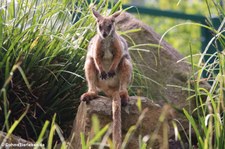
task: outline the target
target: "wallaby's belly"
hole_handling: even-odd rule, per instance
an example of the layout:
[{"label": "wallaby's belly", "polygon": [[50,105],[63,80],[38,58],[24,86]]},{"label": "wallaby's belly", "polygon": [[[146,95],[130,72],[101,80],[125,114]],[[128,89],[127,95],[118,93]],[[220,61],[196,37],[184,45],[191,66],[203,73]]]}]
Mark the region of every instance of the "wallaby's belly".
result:
[{"label": "wallaby's belly", "polygon": [[102,91],[106,94],[110,94],[109,91],[114,91],[119,90],[119,86],[120,82],[118,74],[117,74],[111,78],[106,78],[108,79],[103,80],[99,78],[97,82],[97,85],[98,89]]},{"label": "wallaby's belly", "polygon": [[104,62],[103,60],[103,67],[106,72],[108,72],[112,63],[111,61],[106,61]]},{"label": "wallaby's belly", "polygon": [[112,94],[107,92],[112,91],[114,91],[119,90],[119,86],[120,82],[119,78],[120,78],[118,74],[117,74],[111,78],[106,78],[108,79],[103,80],[99,78],[98,81],[98,86],[99,90],[103,91],[105,94]]},{"label": "wallaby's belly", "polygon": [[[99,78],[98,81],[98,87],[99,89],[107,94],[111,94],[107,92],[110,92],[108,91],[118,90],[119,88],[119,77],[117,72],[116,71],[116,75],[111,78],[108,78],[103,80]],[[107,72],[108,72],[112,63],[113,59],[113,54],[109,51],[111,50],[106,50],[104,54],[102,62],[104,70]]]}]

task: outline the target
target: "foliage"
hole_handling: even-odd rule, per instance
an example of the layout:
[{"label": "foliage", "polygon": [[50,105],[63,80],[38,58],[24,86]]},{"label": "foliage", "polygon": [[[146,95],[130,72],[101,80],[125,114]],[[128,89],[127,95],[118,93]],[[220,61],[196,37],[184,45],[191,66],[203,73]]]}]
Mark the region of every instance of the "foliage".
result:
[{"label": "foliage", "polygon": [[[169,0],[147,0],[149,1],[142,0],[142,2],[135,0],[127,0],[126,2],[131,4],[145,7],[154,8],[162,10],[166,10],[179,12],[189,14],[196,15],[200,15],[208,17],[220,16],[220,12],[217,11],[217,7],[212,7],[215,5],[213,4],[219,5],[219,0],[212,1],[208,0],[195,0],[191,1],[173,0],[167,1]],[[191,43],[192,47],[192,51],[194,55],[195,53],[194,62],[197,62],[199,58],[198,54],[200,54],[201,46],[201,42],[198,42],[203,40],[203,37],[201,37],[201,31],[200,26],[188,25],[183,25],[185,26],[180,26],[175,28],[168,33],[165,37],[164,39],[180,52],[182,54],[185,56],[191,55],[190,54],[189,46]],[[168,30],[168,28],[176,25],[182,23],[190,23],[190,21],[189,20],[185,20],[175,19],[163,17],[158,17],[146,15],[138,15],[139,18],[150,26],[158,33],[162,35],[163,34]],[[211,8],[209,14],[208,8],[206,4],[206,2],[207,2],[210,8]]]},{"label": "foliage", "polygon": [[[37,140],[43,126],[46,120],[50,121],[55,112],[57,116],[55,121],[59,124],[64,132],[64,136],[68,136],[70,127],[74,118],[79,101],[79,97],[86,87],[83,76],[83,70],[84,55],[88,40],[94,34],[91,31],[93,23],[89,10],[89,5],[86,0],[85,2],[77,1],[53,0],[49,1],[39,0],[28,0],[24,1],[19,0],[1,1],[0,6],[0,28],[1,32],[0,41],[0,86],[1,90],[0,95],[0,130],[8,132],[15,120],[19,119],[22,114],[27,110],[26,114],[15,129],[13,133],[20,136],[28,140]],[[48,126],[46,132],[52,132]],[[44,135],[42,140],[47,138],[47,135]]]},{"label": "foliage", "polygon": [[[71,125],[74,118],[81,93],[86,89],[83,74],[83,69],[84,57],[89,39],[94,35],[94,22],[89,9],[91,5],[86,1],[79,1],[53,0],[49,1],[39,0],[11,0],[11,1],[0,1],[0,90],[0,127],[1,131],[6,131],[8,136],[12,133],[16,135],[23,136],[24,139],[36,141],[38,143],[45,142],[48,148],[53,148],[57,139],[62,143],[62,148],[66,148],[64,137],[69,135],[68,129]],[[209,27],[215,35],[210,44],[218,48],[217,53],[212,56],[216,57],[213,65],[203,61],[204,53],[200,54],[198,64],[193,59],[194,53],[199,53],[200,43],[199,30],[191,25],[182,29],[186,34],[178,36],[178,31],[171,32],[166,37],[169,42],[180,43],[176,48],[186,52],[191,51],[190,59],[193,69],[193,75],[189,82],[194,84],[194,90],[190,90],[191,94],[188,100],[195,100],[197,107],[193,110],[183,110],[192,127],[187,135],[188,141],[190,148],[196,145],[200,148],[225,148],[225,126],[224,122],[225,116],[224,98],[225,90],[225,65],[224,20],[217,31],[209,25]],[[199,7],[200,1],[193,1],[193,5],[188,6],[186,2],[182,1],[172,1],[169,5],[167,1],[161,0],[159,4],[155,1],[156,6],[165,9],[178,8],[188,13],[198,13],[208,11],[211,17],[213,12],[224,16],[225,12],[217,4],[217,0],[209,1],[205,0],[206,4]],[[84,137],[81,133],[82,146],[86,148],[99,141],[103,134],[107,131],[108,125],[100,130],[97,125],[97,120],[93,120],[95,124],[96,135],[93,139],[86,142]],[[200,87],[202,78],[201,77],[203,70],[207,70],[211,74],[209,79],[213,82],[210,90],[208,91]],[[150,21],[155,21],[157,27],[153,27],[160,33],[163,33],[169,28],[164,26],[165,24],[173,26],[180,23],[172,21],[165,23],[155,18],[151,18]],[[105,13],[110,2],[102,0],[95,7]],[[141,119],[134,127],[131,127],[129,132],[123,145],[125,146],[127,141],[137,127],[141,123]],[[140,136],[140,145],[142,149],[146,148],[145,136]],[[119,0],[118,3],[112,8],[111,12],[116,11],[121,4]],[[193,143],[191,135],[197,135],[197,144]],[[202,95],[208,98],[203,101]],[[191,48],[187,48],[190,42],[191,41]],[[189,32],[190,28],[193,30],[193,34]],[[220,47],[224,51],[219,50],[218,43]],[[214,74],[216,69],[219,74]],[[109,141],[110,147],[113,143]],[[212,10],[210,6],[215,6]]]},{"label": "foliage", "polygon": [[[225,55],[224,51],[225,47],[225,41],[224,43],[225,36],[224,31],[225,22],[221,20],[220,25],[218,29],[216,29],[212,26],[204,26],[211,30],[213,35],[214,35],[210,41],[204,51],[208,51],[209,46],[212,46],[216,48],[216,52],[210,55],[205,52],[201,54],[198,63],[193,62],[193,57],[192,48],[190,45],[190,51],[191,55],[189,56],[191,60],[192,70],[193,72],[191,77],[189,80],[189,96],[187,100],[191,103],[195,103],[195,107],[191,104],[189,106],[189,110],[183,108],[183,112],[187,118],[190,124],[189,132],[186,136],[190,147],[196,147],[200,149],[216,149],[225,148],[225,142],[224,138],[225,134],[225,125],[224,121],[225,111],[225,100],[224,96],[225,92],[225,79],[224,75],[225,71],[224,67],[225,65]],[[211,88],[207,90],[207,89],[201,87],[202,81],[207,81],[211,84]],[[202,78],[204,70],[207,74],[208,78]],[[205,61],[204,59],[205,55],[209,57],[209,60]],[[218,11],[223,11],[221,14],[225,11],[219,8]],[[214,61],[211,64],[210,59]]]},{"label": "foliage", "polygon": [[[203,57],[207,54],[202,52],[198,65],[194,63],[191,55],[193,70],[198,70],[195,72],[193,71],[193,75],[189,82],[194,82],[194,96],[190,96],[188,100],[195,100],[196,104],[194,111],[188,111],[184,110],[184,113],[189,121],[194,131],[190,130],[189,141],[190,145],[192,145],[191,135],[191,131],[196,136],[197,140],[197,145],[199,149],[216,149],[225,148],[225,142],[224,138],[225,134],[225,125],[224,121],[225,115],[225,70],[225,55],[224,51],[225,47],[225,33],[224,35],[225,29],[225,22],[221,20],[220,25],[218,29],[214,29],[213,26],[208,26],[211,30],[214,36],[208,44],[205,50],[206,51],[208,50],[208,46],[211,45],[216,48],[216,52],[210,55],[209,59],[214,59],[213,63],[209,63],[209,61],[204,61]],[[207,81],[208,79],[211,83],[211,87],[209,91],[201,87],[201,77],[203,70],[207,71],[208,75]],[[216,1],[213,1],[215,5],[214,7],[218,12],[218,14],[222,14],[221,19],[225,17],[223,9],[218,5],[217,5]],[[209,12],[211,12],[211,8],[208,6]],[[201,98],[205,96],[207,99]]]}]

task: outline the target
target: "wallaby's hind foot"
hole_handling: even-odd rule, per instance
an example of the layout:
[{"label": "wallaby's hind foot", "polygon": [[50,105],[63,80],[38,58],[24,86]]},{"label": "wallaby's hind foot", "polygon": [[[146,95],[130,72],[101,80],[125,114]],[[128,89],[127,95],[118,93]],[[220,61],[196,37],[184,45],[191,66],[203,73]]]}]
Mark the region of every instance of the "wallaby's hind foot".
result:
[{"label": "wallaby's hind foot", "polygon": [[129,96],[127,92],[128,91],[122,91],[120,92],[121,104],[123,107],[127,106],[127,105],[129,101]]},{"label": "wallaby's hind foot", "polygon": [[80,99],[82,101],[89,103],[89,101],[94,99],[98,97],[98,95],[94,92],[87,92],[83,94]]}]

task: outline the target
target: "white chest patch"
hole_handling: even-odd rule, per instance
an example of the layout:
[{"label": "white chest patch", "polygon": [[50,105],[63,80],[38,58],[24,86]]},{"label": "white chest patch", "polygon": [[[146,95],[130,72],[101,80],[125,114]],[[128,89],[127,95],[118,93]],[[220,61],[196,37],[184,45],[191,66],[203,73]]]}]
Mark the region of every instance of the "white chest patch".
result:
[{"label": "white chest patch", "polygon": [[108,61],[112,60],[113,56],[112,52],[113,50],[111,44],[112,44],[111,41],[112,43],[112,38],[107,38],[106,40],[105,38],[104,44],[103,42],[102,48],[104,52],[103,60],[110,60]]},{"label": "white chest patch", "polygon": [[111,60],[113,57],[113,55],[109,48],[107,49],[105,49],[103,59],[106,60]]}]

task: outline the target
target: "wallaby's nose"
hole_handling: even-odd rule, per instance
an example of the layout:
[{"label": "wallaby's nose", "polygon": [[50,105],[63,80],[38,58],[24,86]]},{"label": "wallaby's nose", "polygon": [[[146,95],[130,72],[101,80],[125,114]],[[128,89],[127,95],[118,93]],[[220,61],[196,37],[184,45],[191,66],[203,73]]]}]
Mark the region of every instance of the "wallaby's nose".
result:
[{"label": "wallaby's nose", "polygon": [[107,33],[104,32],[103,35],[104,39],[107,35]]}]

